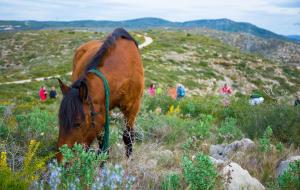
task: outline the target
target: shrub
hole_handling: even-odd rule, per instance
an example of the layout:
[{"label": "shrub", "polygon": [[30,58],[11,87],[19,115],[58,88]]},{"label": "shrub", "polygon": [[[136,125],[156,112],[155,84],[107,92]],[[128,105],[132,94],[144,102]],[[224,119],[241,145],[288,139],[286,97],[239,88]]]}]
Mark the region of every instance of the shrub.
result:
[{"label": "shrub", "polygon": [[209,138],[211,133],[210,134],[210,130],[212,127],[212,123],[213,117],[210,115],[202,115],[201,119],[194,125],[188,128],[190,134],[197,137],[197,138],[202,139]]},{"label": "shrub", "polygon": [[273,133],[272,128],[268,126],[268,127],[265,132],[262,138],[259,139],[259,147],[262,152],[270,152],[271,150],[271,138]]},{"label": "shrub", "polygon": [[[60,150],[64,158],[62,163],[59,165],[61,168],[61,179],[62,183],[65,188],[70,188],[71,186],[75,186],[80,189],[84,189],[90,187],[94,181],[96,176],[99,171],[99,167],[101,163],[107,159],[107,154],[99,154],[99,155],[95,152],[89,151],[85,151],[84,147],[80,144],[75,144],[72,148],[68,148],[67,145],[63,145]],[[68,165],[65,167],[63,166]]]},{"label": "shrub", "polygon": [[65,146],[61,147],[61,151],[64,156],[64,160],[62,164],[58,164],[56,161],[49,164],[49,171],[50,175],[46,184],[43,180],[35,185],[40,189],[50,188],[51,189],[85,189],[131,189],[133,184],[135,181],[135,177],[127,174],[121,165],[116,164],[114,165],[110,164],[106,164],[100,169],[100,164],[107,159],[107,155],[103,154],[97,155],[97,153],[90,151],[86,152],[82,146],[76,143],[72,149]]},{"label": "shrub", "polygon": [[222,143],[223,141],[227,142],[231,142],[230,141],[242,138],[242,133],[240,129],[236,127],[237,120],[234,118],[226,118],[225,121],[222,122],[220,128],[217,129],[217,134],[219,143]]},{"label": "shrub", "polygon": [[53,127],[52,128],[52,130],[57,128],[56,126],[57,120],[56,116],[46,111],[43,111],[39,109],[34,109],[33,111],[26,115],[17,115],[16,117],[18,124],[18,129],[20,130],[20,134],[25,134],[30,138],[34,138],[43,136],[43,134],[47,134],[49,132],[49,128]]},{"label": "shrub", "polygon": [[14,172],[8,167],[7,162],[6,152],[2,152],[1,154],[0,163],[0,180],[1,188],[4,189],[12,190],[21,189],[29,189],[32,183],[40,177],[42,172],[45,170],[44,166],[49,157],[41,158],[37,158],[36,155],[37,150],[39,146],[39,142],[35,141],[36,140],[31,140],[29,145],[28,150],[25,155],[22,169],[16,172]]},{"label": "shrub", "polygon": [[174,172],[170,173],[164,178],[164,179],[161,186],[163,190],[172,190],[181,189],[180,178],[179,174]]},{"label": "shrub", "polygon": [[283,174],[278,177],[278,182],[281,189],[286,190],[296,189],[300,189],[300,160],[298,160],[290,163],[288,168]]},{"label": "shrub", "polygon": [[145,95],[143,102],[143,106],[145,106],[146,111],[155,111],[157,107],[160,107],[163,114],[167,113],[171,105],[172,106],[177,107],[178,103],[178,101],[172,99],[171,97],[163,95],[158,95],[154,97],[146,96]]},{"label": "shrub", "polygon": [[96,182],[92,185],[93,189],[132,189],[132,186],[136,179],[134,176],[127,174],[122,166],[118,164],[112,165],[113,164],[108,164],[110,165],[107,165],[102,169],[101,174],[100,176],[96,178]]},{"label": "shrub", "polygon": [[229,106],[232,112],[229,116],[237,118],[237,124],[240,128],[246,135],[252,139],[258,138],[262,137],[267,127],[270,126],[273,131],[273,136],[279,141],[290,144],[294,143],[299,146],[300,142],[300,138],[298,138],[300,131],[299,125],[300,121],[300,108],[294,107],[290,105],[285,104],[265,103],[260,105],[254,106],[250,106],[245,100],[240,100]]},{"label": "shrub", "polygon": [[209,158],[209,157],[201,153],[199,153],[195,156],[195,160],[191,160],[187,155],[183,156],[181,163],[181,166],[183,170],[183,175],[185,180],[189,185],[192,190],[213,190],[216,184],[217,174],[216,170],[213,165],[213,164]]},{"label": "shrub", "polygon": [[276,150],[280,153],[282,153],[284,149],[284,145],[280,142],[276,144]]}]

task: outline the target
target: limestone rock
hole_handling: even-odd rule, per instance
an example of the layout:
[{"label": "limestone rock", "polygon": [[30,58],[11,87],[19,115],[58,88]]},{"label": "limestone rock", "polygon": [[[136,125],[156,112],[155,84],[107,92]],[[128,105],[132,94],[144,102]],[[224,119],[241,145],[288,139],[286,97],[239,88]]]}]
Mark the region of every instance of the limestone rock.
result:
[{"label": "limestone rock", "polygon": [[210,154],[213,158],[222,160],[226,160],[228,159],[227,156],[235,152],[243,152],[247,151],[251,149],[255,146],[255,143],[251,140],[247,138],[245,138],[238,141],[235,141],[230,144],[226,145],[226,144],[215,145],[211,145],[210,150]]},{"label": "limestone rock", "polygon": [[225,163],[223,160],[219,160],[214,158],[210,156],[209,157],[210,159],[215,166],[217,166],[221,165]]},{"label": "limestone rock", "polygon": [[288,165],[292,162],[299,160],[300,160],[300,156],[292,156],[290,157],[286,160],[280,162],[280,163],[276,169],[276,177],[277,177],[283,174],[285,170],[286,171],[288,169]]},{"label": "limestone rock", "polygon": [[264,190],[265,188],[257,179],[251,176],[247,170],[245,170],[239,165],[237,163],[231,162],[231,163],[224,167],[222,171],[222,175],[224,176],[225,184],[225,190],[242,190],[240,189],[247,190]]}]

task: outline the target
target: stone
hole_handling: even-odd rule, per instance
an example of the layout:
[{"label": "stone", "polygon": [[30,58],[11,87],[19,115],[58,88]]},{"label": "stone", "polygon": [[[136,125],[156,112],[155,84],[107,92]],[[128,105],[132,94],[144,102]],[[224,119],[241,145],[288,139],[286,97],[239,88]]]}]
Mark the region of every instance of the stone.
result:
[{"label": "stone", "polygon": [[210,159],[215,166],[219,166],[224,164],[225,162],[223,160],[219,160],[214,158],[210,156],[209,157]]},{"label": "stone", "polygon": [[290,157],[286,160],[280,162],[276,169],[276,177],[279,177],[281,175],[287,170],[290,163],[295,161],[300,160],[300,156],[292,156]]},{"label": "stone", "polygon": [[210,154],[213,158],[221,160],[227,160],[229,155],[233,153],[242,152],[248,151],[248,150],[252,149],[255,145],[255,143],[251,140],[247,138],[245,138],[238,141],[235,141],[230,144],[211,145],[210,148]]},{"label": "stone", "polygon": [[231,163],[225,166],[222,171],[222,176],[224,177],[225,183],[225,190],[242,190],[240,189],[247,190],[264,190],[265,188],[258,180],[250,175],[248,171],[243,169],[239,164],[232,162]]}]

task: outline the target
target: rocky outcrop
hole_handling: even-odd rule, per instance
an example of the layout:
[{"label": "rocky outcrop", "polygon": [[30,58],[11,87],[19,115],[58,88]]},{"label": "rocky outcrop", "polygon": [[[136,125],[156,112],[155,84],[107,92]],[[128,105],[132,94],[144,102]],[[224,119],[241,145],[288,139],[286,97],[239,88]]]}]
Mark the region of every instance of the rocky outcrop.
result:
[{"label": "rocky outcrop", "polygon": [[240,189],[247,190],[264,190],[265,188],[257,179],[251,176],[247,170],[245,170],[239,165],[237,163],[231,162],[231,163],[224,167],[222,171],[222,174],[224,178],[225,182],[225,190],[242,190]]},{"label": "rocky outcrop", "polygon": [[229,155],[233,154],[231,153],[243,152],[247,151],[251,149],[255,146],[255,143],[251,140],[247,138],[244,138],[244,139],[237,141],[232,142],[231,144],[227,144],[211,145],[210,150],[210,156],[211,156],[216,159],[223,160],[227,160]]},{"label": "rocky outcrop", "polygon": [[295,161],[300,160],[300,156],[292,156],[287,159],[288,160],[281,161],[276,169],[276,177],[280,176],[281,175],[287,170],[290,163]]}]

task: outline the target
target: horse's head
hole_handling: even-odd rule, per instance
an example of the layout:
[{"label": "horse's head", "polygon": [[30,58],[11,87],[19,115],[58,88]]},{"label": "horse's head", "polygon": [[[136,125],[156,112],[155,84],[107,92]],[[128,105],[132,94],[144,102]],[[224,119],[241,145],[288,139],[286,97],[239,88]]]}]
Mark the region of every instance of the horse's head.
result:
[{"label": "horse's head", "polygon": [[[59,128],[58,147],[60,147],[65,144],[66,144],[70,147],[77,143],[85,145],[89,145],[95,138],[100,129],[95,126],[100,126],[103,119],[100,114],[95,113],[93,104],[88,92],[88,87],[87,83],[85,79],[80,79],[82,80],[78,80],[70,87],[65,84],[59,79],[60,86],[63,96],[59,111]],[[62,156],[60,152],[57,155],[58,162],[62,160]]]}]

